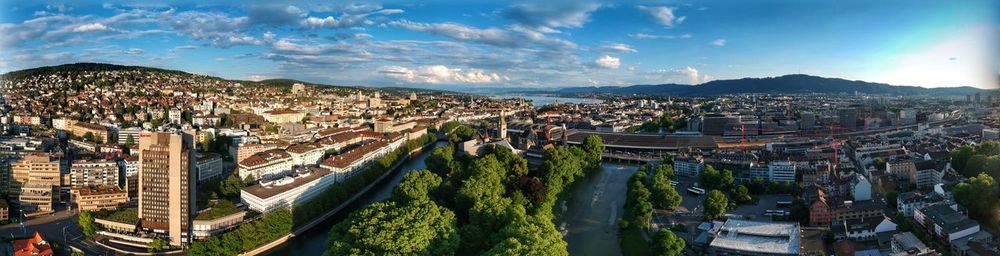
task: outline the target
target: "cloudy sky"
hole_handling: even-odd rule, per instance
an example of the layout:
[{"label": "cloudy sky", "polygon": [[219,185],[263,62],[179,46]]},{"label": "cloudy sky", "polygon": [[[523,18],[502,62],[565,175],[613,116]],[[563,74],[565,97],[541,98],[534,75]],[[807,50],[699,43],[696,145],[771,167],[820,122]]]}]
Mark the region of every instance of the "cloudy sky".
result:
[{"label": "cloudy sky", "polygon": [[861,1],[718,1],[605,3],[544,1],[522,2],[432,1],[428,3],[394,2],[236,2],[192,1],[164,4],[116,2],[46,2],[1,0],[0,5],[0,71],[77,62],[102,62],[160,67],[237,79],[293,78],[307,81],[345,85],[442,87],[546,87],[674,83],[695,84],[716,79],[774,76],[797,73],[907,85],[996,87],[1000,6],[996,1]]}]

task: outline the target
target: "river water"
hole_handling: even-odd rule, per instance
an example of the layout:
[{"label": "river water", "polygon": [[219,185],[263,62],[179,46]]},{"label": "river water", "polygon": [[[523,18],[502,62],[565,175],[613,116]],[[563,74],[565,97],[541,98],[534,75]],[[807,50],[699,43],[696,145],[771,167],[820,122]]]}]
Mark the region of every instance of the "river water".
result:
[{"label": "river water", "polygon": [[[604,163],[600,172],[577,182],[571,189],[572,196],[566,204],[568,210],[561,215],[568,232],[564,238],[568,243],[568,249],[571,255],[621,255],[616,229],[616,220],[621,217],[625,200],[627,179],[636,171],[637,166],[612,163]],[[420,154],[412,157],[395,175],[376,186],[366,194],[341,211],[299,236],[293,238],[288,242],[265,253],[265,255],[279,256],[292,255],[321,255],[325,252],[330,228],[346,218],[350,213],[371,203],[387,199],[391,194],[392,189],[400,182],[405,174],[411,171],[425,169],[424,161],[432,150],[427,149]],[[434,146],[439,147],[447,146],[443,141]]]},{"label": "river water", "polygon": [[571,187],[571,197],[566,203],[567,211],[562,214],[562,220],[568,232],[564,239],[568,244],[569,255],[621,255],[621,250],[617,233],[617,219],[622,217],[627,190],[627,180],[637,170],[639,166],[604,162],[601,171],[579,181]]}]

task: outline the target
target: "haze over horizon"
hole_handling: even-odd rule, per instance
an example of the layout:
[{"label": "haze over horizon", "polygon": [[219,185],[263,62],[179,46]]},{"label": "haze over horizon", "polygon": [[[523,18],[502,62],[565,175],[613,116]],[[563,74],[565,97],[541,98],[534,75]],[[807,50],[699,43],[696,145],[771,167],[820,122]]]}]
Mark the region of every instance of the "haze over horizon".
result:
[{"label": "haze over horizon", "polygon": [[545,4],[446,3],[411,4],[404,2],[337,4],[274,2],[201,4],[197,2],[134,5],[113,1],[101,3],[4,3],[0,15],[0,72],[78,62],[95,62],[158,67],[234,79],[286,78],[340,85],[395,86],[450,89],[466,87],[535,88],[677,83],[698,84],[711,80],[803,74],[891,84],[930,87],[967,86],[997,88],[999,4],[992,1],[968,1],[956,4],[940,1],[900,2],[775,2],[750,4],[726,1],[701,2],[563,3]]}]

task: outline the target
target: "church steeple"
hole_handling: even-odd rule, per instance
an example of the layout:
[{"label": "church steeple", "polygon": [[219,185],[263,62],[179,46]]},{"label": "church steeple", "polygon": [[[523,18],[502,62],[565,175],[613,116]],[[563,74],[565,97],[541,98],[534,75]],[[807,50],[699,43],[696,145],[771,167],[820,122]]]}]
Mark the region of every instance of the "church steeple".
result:
[{"label": "church steeple", "polygon": [[506,116],[506,112],[505,110],[501,110],[499,124],[499,132],[498,136],[500,140],[506,140],[507,138],[507,127]]}]

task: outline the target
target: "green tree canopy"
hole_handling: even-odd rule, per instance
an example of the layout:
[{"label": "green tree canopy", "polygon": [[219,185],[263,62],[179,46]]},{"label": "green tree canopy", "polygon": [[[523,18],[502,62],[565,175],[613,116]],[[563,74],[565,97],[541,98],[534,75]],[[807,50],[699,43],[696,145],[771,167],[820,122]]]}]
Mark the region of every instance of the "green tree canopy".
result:
[{"label": "green tree canopy", "polygon": [[706,197],[703,201],[704,214],[706,218],[711,219],[716,219],[722,217],[725,213],[726,209],[728,205],[728,200],[724,194],[718,190],[713,189],[708,192]]},{"label": "green tree canopy", "polygon": [[[958,148],[950,152],[951,162],[953,168],[964,175],[966,175],[966,172],[964,172],[966,164],[972,156],[976,154],[975,149],[970,146],[966,145]],[[968,178],[975,175],[967,175]]]},{"label": "green tree canopy", "polygon": [[427,170],[418,170],[406,174],[402,180],[392,192],[392,199],[401,203],[406,203],[413,201],[430,200],[432,195],[442,183],[442,179],[435,174]]},{"label": "green tree canopy", "polygon": [[329,249],[325,255],[452,255],[458,247],[459,237],[454,214],[447,209],[429,201],[414,201],[410,204],[399,206],[394,201],[373,203],[345,221],[333,227],[329,241]]},{"label": "green tree canopy", "polygon": [[998,200],[1000,200],[1000,187],[991,176],[981,172],[979,175],[971,178],[966,182],[960,183],[953,189],[953,195],[956,201],[963,206],[969,209],[971,215],[981,220],[988,220],[994,218],[998,205]]},{"label": "green tree canopy", "polygon": [[655,233],[651,242],[653,248],[657,255],[668,256],[676,256],[681,255],[685,246],[685,242],[682,238],[678,237],[668,229],[662,228]]}]

